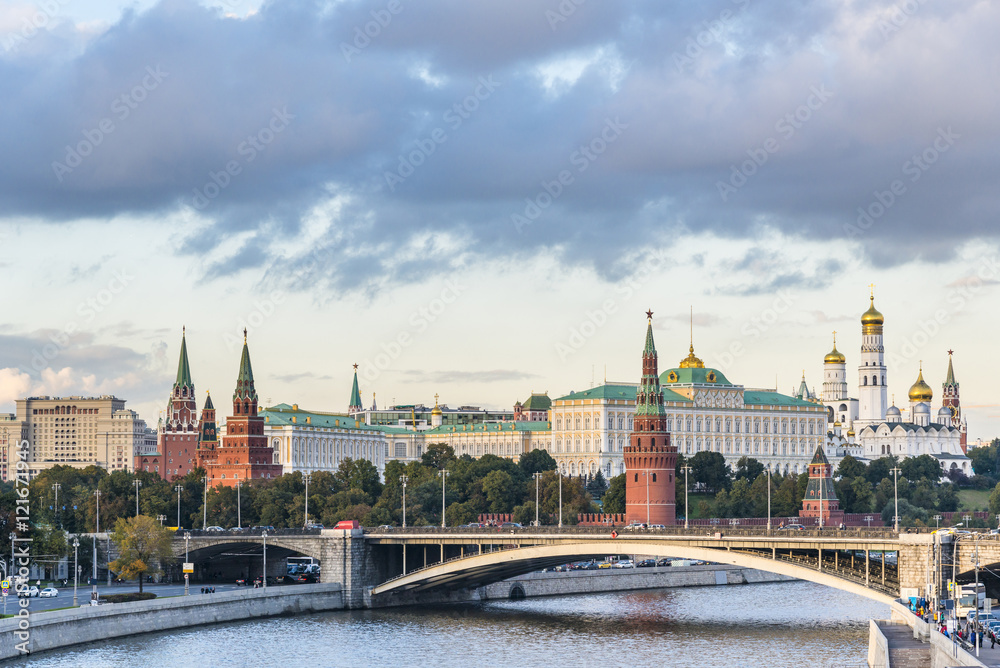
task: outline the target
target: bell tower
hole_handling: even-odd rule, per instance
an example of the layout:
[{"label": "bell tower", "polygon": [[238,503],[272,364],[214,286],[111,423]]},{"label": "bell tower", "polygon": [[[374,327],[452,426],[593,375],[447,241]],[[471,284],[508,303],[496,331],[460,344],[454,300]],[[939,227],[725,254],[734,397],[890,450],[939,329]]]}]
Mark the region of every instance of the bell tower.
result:
[{"label": "bell tower", "polygon": [[880,423],[884,421],[888,406],[887,383],[887,370],[884,358],[883,331],[884,317],[874,306],[873,284],[871,286],[870,307],[862,316],[862,343],[859,370],[859,415],[857,421],[860,426]]}]

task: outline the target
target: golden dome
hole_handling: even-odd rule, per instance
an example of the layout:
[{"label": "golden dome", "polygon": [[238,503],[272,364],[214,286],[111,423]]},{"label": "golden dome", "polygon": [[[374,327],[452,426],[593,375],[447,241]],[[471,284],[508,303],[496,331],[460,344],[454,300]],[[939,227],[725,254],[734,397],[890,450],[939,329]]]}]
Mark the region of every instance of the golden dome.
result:
[{"label": "golden dome", "polygon": [[922,374],[922,364],[917,381],[912,385],[908,393],[909,400],[912,402],[930,402],[933,398],[933,392],[930,386],[924,380]]},{"label": "golden dome", "polygon": [[846,363],[846,357],[841,352],[837,350],[836,344],[835,331],[834,334],[834,342],[833,349],[824,358],[824,363],[831,364],[842,364]]},{"label": "golden dome", "polygon": [[439,416],[443,414],[443,412],[438,404],[438,394],[435,394],[435,407],[432,409],[431,414],[433,416]]},{"label": "golden dome", "polygon": [[884,323],[884,317],[874,306],[874,298],[872,294],[870,298],[870,308],[862,315],[861,322],[863,326],[882,326]]},{"label": "golden dome", "polygon": [[694,355],[693,343],[689,348],[689,354],[686,358],[682,359],[678,366],[681,368],[704,368],[704,364],[702,360]]}]

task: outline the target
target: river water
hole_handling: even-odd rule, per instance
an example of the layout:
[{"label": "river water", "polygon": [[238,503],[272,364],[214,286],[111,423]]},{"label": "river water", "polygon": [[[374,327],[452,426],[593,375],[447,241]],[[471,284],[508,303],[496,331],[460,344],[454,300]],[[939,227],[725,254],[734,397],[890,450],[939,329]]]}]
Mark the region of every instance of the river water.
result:
[{"label": "river water", "polygon": [[284,668],[340,666],[352,668],[410,666],[453,668],[491,667],[686,666],[708,668],[716,666],[858,668],[866,665],[869,618],[888,618],[888,606],[805,581],[766,584],[655,590],[428,607],[339,612],[266,619],[128,637],[42,654],[11,664],[66,668],[203,668],[261,666]]}]

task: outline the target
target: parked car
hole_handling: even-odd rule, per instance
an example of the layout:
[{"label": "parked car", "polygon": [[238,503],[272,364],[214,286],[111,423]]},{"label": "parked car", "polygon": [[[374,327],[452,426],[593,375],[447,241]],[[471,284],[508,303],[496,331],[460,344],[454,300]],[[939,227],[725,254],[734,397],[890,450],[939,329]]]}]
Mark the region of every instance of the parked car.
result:
[{"label": "parked car", "polygon": [[648,528],[651,529],[665,529],[666,527],[665,525],[661,524],[650,524]]},{"label": "parked car", "polygon": [[635,567],[634,563],[630,560],[621,560],[615,563],[614,568],[623,569],[633,568]]},{"label": "parked car", "polygon": [[791,523],[783,527],[779,527],[779,529],[784,530],[804,530],[805,528],[803,525],[795,523]]},{"label": "parked car", "polygon": [[390,530],[394,528],[392,525],[382,524],[384,525],[380,525],[376,528],[379,530]]},{"label": "parked car", "polygon": [[254,526],[249,530],[251,533],[259,535],[265,531],[269,533],[274,533],[276,529],[272,526]]},{"label": "parked car", "polygon": [[657,564],[656,559],[646,559],[639,561],[635,566],[639,568],[648,567],[655,567]]},{"label": "parked car", "polygon": [[315,523],[311,523],[313,524],[309,524],[304,528],[311,530],[321,530],[325,528],[323,524]]},{"label": "parked car", "polygon": [[516,529],[523,528],[520,523],[510,522],[505,522],[500,525],[500,529]]},{"label": "parked car", "polygon": [[19,597],[38,597],[40,593],[38,587],[34,585],[30,585],[30,586],[17,589],[17,593]]},{"label": "parked car", "polygon": [[227,530],[220,526],[208,526],[205,530],[209,532],[224,532]]},{"label": "parked car", "polygon": [[655,563],[659,567],[666,566],[670,566],[672,560],[668,558],[661,558]]},{"label": "parked car", "polygon": [[[984,623],[995,621],[1000,621],[998,617],[992,613],[979,612],[978,619]],[[972,621],[975,619],[977,611],[972,609],[967,615],[967,621]],[[974,594],[970,594],[970,598],[974,597]]]},{"label": "parked car", "polygon": [[601,562],[598,566],[599,569],[609,569],[613,567],[613,564],[610,562],[604,561],[606,562]]},{"label": "parked car", "polygon": [[627,530],[633,530],[631,531],[647,528],[646,524],[639,522],[633,522],[623,527]]},{"label": "parked car", "polygon": [[51,587],[46,587],[39,592],[39,597],[54,597],[58,596],[58,589]]},{"label": "parked car", "polygon": [[296,582],[300,584],[315,583],[317,582],[317,576],[312,573],[303,573],[296,578]]}]

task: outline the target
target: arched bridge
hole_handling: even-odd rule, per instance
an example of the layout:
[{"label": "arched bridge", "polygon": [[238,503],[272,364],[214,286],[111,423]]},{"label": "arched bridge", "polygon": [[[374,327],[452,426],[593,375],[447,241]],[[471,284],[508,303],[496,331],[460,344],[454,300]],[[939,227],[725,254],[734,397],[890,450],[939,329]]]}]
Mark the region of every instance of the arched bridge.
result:
[{"label": "arched bridge", "polygon": [[898,598],[900,589],[900,553],[916,539],[930,536],[901,536],[887,529],[778,531],[744,529],[714,532],[674,529],[613,533],[607,528],[517,529],[513,532],[490,530],[395,529],[368,533],[365,539],[375,545],[396,546],[401,564],[399,575],[372,588],[372,597],[411,592],[473,588],[540,569],[579,560],[602,559],[609,555],[636,555],[693,559],[740,566],[773,572],[834,587],[883,602]]}]

